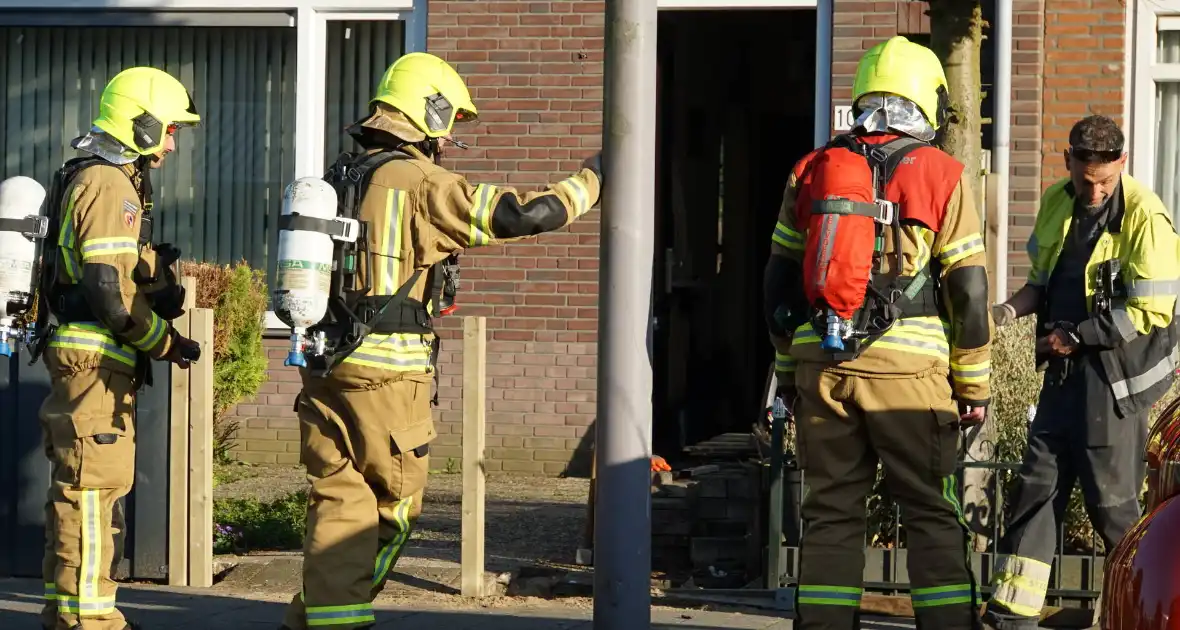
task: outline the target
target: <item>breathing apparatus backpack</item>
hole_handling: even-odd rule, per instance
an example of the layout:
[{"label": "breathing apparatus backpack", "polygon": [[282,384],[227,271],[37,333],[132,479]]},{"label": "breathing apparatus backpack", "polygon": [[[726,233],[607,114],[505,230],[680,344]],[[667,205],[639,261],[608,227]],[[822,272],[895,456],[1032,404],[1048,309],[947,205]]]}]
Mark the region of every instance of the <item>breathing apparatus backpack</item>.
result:
[{"label": "breathing apparatus backpack", "polygon": [[[331,272],[328,305],[324,318],[307,332],[313,337],[323,333],[326,340],[325,352],[313,355],[308,366],[314,376],[326,376],[346,357],[358,348],[368,334],[433,334],[430,363],[436,365],[440,342],[433,328],[433,318],[448,315],[458,309],[455,301],[460,279],[458,254],[453,254],[426,270],[418,268],[394,295],[369,296],[372,286],[372,273],[366,273],[363,285],[357,278],[361,260],[368,271],[374,268],[374,255],[367,246],[368,222],[357,220],[363,196],[377,168],[395,159],[414,159],[411,155],[398,151],[387,150],[371,153],[343,153],[322,177],[337,191],[338,217],[358,221],[360,232],[354,241],[335,241],[334,264]],[[293,215],[284,215],[278,229],[301,229],[322,230],[317,220]],[[428,276],[424,303],[408,296],[424,273]]]},{"label": "breathing apparatus backpack", "polygon": [[[74,322],[97,321],[97,317],[86,301],[82,287],[77,284],[69,285],[58,283],[62,258],[59,240],[62,227],[62,210],[65,195],[72,181],[89,167],[113,164],[96,156],[83,156],[70,159],[55,173],[46,199],[47,235],[43,242],[38,282],[36,334],[29,365],[35,363],[44,351],[58,326]],[[153,236],[153,193],[150,177],[150,169],[146,158],[142,158],[142,182],[139,188],[142,207],[140,214],[140,227],[137,245],[140,249],[151,244]],[[139,352],[136,368],[138,382],[151,386],[152,382],[150,366],[146,353]],[[111,331],[112,338],[124,345],[128,342]],[[177,286],[180,298],[183,303],[183,289]]]},{"label": "breathing apparatus backpack", "polygon": [[[852,361],[901,318],[938,314],[937,295],[929,267],[920,269],[914,277],[899,278],[903,264],[901,221],[905,218],[899,204],[886,198],[886,188],[896,169],[909,153],[928,144],[905,135],[882,144],[865,143],[850,133],[836,137],[815,155],[811,163],[806,198],[798,199],[798,224],[807,226],[807,238],[803,260],[803,285],[811,310],[810,323],[821,338],[821,346],[835,361]],[[895,259],[888,274],[880,273],[887,231],[893,240]]]}]

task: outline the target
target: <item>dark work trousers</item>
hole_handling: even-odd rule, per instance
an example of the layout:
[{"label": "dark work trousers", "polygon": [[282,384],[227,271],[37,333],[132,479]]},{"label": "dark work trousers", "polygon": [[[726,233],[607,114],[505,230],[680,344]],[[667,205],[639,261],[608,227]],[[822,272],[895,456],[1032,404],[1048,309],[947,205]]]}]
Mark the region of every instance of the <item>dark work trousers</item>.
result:
[{"label": "dark work trousers", "polygon": [[[1058,540],[1058,532],[1075,483],[1080,482],[1088,517],[1109,552],[1141,516],[1139,500],[1146,471],[1144,456],[1148,419],[1148,411],[1124,418],[1095,416],[1111,414],[1112,404],[1095,405],[1095,381],[1084,377],[1093,364],[1068,370],[1050,369],[1046,374],[1013,497],[1010,521],[1000,544],[1001,553],[1009,554],[999,565],[992,584],[997,588],[984,619],[998,630],[1036,629]],[[1104,434],[1096,438],[1090,432]]]},{"label": "dark work trousers", "polygon": [[802,509],[806,528],[801,543],[801,559],[795,625],[796,630],[852,630],[859,627],[858,608],[862,594],[865,561],[866,497],[872,490],[879,460],[891,495],[900,504],[909,548],[908,569],[912,584],[911,597],[919,630],[969,630],[979,626],[975,581],[967,562],[968,529],[961,513],[955,476],[959,438],[957,406],[952,397],[946,368],[903,377],[860,376],[823,370],[821,365],[801,364],[796,377],[799,396],[796,404],[797,450],[806,485]]}]

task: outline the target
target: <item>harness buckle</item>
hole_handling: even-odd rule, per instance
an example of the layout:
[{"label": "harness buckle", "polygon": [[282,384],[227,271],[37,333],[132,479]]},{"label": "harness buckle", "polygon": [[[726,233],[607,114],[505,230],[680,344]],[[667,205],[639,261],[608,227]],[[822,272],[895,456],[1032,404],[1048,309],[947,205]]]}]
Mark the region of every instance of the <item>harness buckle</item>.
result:
[{"label": "harness buckle", "polygon": [[896,204],[888,200],[876,199],[875,203],[878,213],[874,220],[885,225],[892,225],[896,211]]}]

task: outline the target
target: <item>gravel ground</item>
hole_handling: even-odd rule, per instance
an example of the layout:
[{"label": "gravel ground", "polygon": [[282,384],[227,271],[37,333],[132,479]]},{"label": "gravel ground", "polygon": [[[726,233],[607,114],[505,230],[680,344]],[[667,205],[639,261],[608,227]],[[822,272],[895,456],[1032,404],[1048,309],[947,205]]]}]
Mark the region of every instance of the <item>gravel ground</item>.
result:
[{"label": "gravel ground", "polygon": [[[585,479],[571,479],[502,475],[489,475],[486,482],[485,544],[488,571],[510,570],[524,564],[571,563],[580,542],[584,524],[589,481]],[[461,474],[430,474],[424,501],[424,510],[413,535],[413,544],[421,552],[444,560],[457,562],[460,555],[462,478]],[[253,498],[268,502],[308,486],[302,468],[229,465],[217,468],[219,483],[214,492],[215,498]]]}]

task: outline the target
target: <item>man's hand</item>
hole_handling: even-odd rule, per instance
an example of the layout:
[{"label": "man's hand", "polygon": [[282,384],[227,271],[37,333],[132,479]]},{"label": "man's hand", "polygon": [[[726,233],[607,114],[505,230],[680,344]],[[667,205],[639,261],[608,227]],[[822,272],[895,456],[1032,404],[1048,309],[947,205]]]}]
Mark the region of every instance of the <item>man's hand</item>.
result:
[{"label": "man's hand", "polygon": [[182,369],[188,369],[191,363],[198,361],[201,355],[201,349],[199,343],[174,333],[171,346],[168,352],[163,358],[168,361],[178,366]]},{"label": "man's hand", "polygon": [[1006,326],[1014,322],[1018,318],[1014,307],[1007,303],[992,304],[991,310],[992,318],[996,327],[1001,327]]},{"label": "man's hand", "polygon": [[964,405],[960,405],[960,428],[967,428],[983,424],[986,419],[986,407],[973,407]]},{"label": "man's hand", "polygon": [[1056,328],[1048,335],[1038,340],[1036,350],[1040,353],[1048,353],[1056,356],[1063,357],[1068,356],[1078,349],[1079,343],[1070,335],[1059,328]]}]

